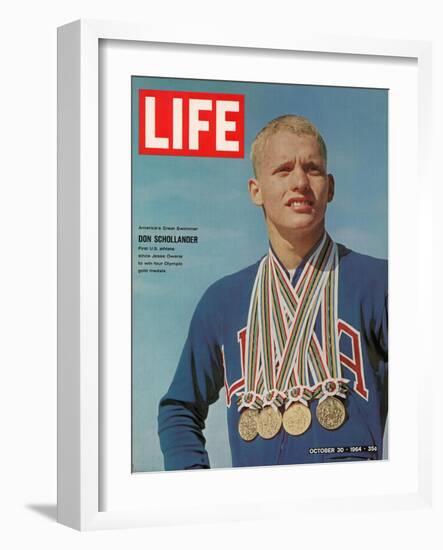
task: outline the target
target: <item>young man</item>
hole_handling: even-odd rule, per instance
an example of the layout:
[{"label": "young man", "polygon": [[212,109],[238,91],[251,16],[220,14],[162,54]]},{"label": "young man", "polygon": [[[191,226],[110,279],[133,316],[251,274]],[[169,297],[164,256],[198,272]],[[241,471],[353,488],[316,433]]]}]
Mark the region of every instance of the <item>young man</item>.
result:
[{"label": "young man", "polygon": [[334,195],[334,178],[327,171],[327,152],[324,140],[310,121],[296,115],[285,115],[270,122],[259,132],[252,145],[253,178],[249,179],[249,192],[253,203],[263,209],[270,245],[268,255],[252,266],[218,281],[205,292],[196,309],[174,379],[159,408],[159,433],[166,469],[209,468],[203,432],[209,405],[217,400],[221,387],[226,389],[228,430],[233,466],[252,466],[382,458],[383,435],[387,412],[387,377],[388,355],[387,322],[387,262],[359,254],[333,242],[325,230],[325,212]]}]

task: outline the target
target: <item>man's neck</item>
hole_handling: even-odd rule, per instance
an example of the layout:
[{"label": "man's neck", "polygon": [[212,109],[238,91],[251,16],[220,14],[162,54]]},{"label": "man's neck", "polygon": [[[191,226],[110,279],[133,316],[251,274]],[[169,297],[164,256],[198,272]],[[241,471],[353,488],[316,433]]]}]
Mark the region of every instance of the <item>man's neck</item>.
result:
[{"label": "man's neck", "polygon": [[323,236],[325,230],[323,225],[308,235],[294,235],[294,232],[269,231],[269,239],[273,250],[286,269],[289,270],[295,269],[299,264],[318,243]]}]

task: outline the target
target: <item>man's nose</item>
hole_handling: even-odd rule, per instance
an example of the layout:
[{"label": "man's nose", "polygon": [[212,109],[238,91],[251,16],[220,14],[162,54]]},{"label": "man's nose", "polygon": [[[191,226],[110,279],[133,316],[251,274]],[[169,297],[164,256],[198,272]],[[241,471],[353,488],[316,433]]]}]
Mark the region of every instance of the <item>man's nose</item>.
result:
[{"label": "man's nose", "polygon": [[306,173],[302,167],[295,167],[291,175],[290,181],[291,189],[298,190],[304,192],[309,186],[309,180]]}]

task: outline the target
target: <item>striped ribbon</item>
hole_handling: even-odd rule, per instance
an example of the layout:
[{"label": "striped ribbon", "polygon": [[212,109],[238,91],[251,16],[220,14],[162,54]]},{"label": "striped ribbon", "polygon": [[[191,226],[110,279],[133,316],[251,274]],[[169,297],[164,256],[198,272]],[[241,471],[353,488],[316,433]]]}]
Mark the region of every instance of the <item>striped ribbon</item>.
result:
[{"label": "striped ribbon", "polygon": [[[260,263],[251,296],[246,336],[246,360],[244,392],[238,394],[239,411],[245,407],[259,409],[267,405],[278,407],[285,403],[287,408],[293,401],[300,401],[305,404],[314,397],[326,397],[324,382],[342,379],[343,385],[336,384],[338,394],[345,382],[341,377],[338,343],[337,312],[338,253],[336,245],[326,233],[307,261],[295,287],[291,285],[286,273],[271,249],[268,254]],[[314,331],[315,322],[320,310],[323,318],[322,328],[328,345],[324,356]],[[309,372],[314,380],[314,387],[309,387]]]},{"label": "striped ribbon", "polygon": [[259,337],[258,322],[258,290],[261,281],[263,268],[266,262],[266,256],[260,263],[252,292],[248,315],[246,345],[245,356],[245,391],[238,395],[239,410],[245,408],[262,409],[263,401],[258,384],[260,380],[261,367],[260,362],[260,350],[261,342]]}]

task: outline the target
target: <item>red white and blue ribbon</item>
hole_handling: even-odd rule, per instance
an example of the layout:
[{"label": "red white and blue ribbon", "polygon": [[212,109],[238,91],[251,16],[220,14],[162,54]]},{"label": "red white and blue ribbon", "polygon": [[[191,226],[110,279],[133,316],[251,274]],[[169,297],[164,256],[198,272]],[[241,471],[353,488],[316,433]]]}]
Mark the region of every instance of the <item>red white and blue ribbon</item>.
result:
[{"label": "red white and blue ribbon", "polygon": [[[260,263],[251,296],[246,335],[246,347],[245,384],[244,391],[238,395],[239,410],[246,408],[260,409],[267,405],[279,408],[284,402],[286,407],[297,401],[307,404],[313,397],[323,398],[335,391],[339,395],[344,396],[346,380],[342,379],[338,343],[338,247],[326,233],[307,260],[295,288],[291,285],[286,272],[271,249]],[[315,322],[319,313],[322,317],[322,328],[327,350],[323,351],[314,331]],[[315,383],[310,385],[310,379]]]}]

